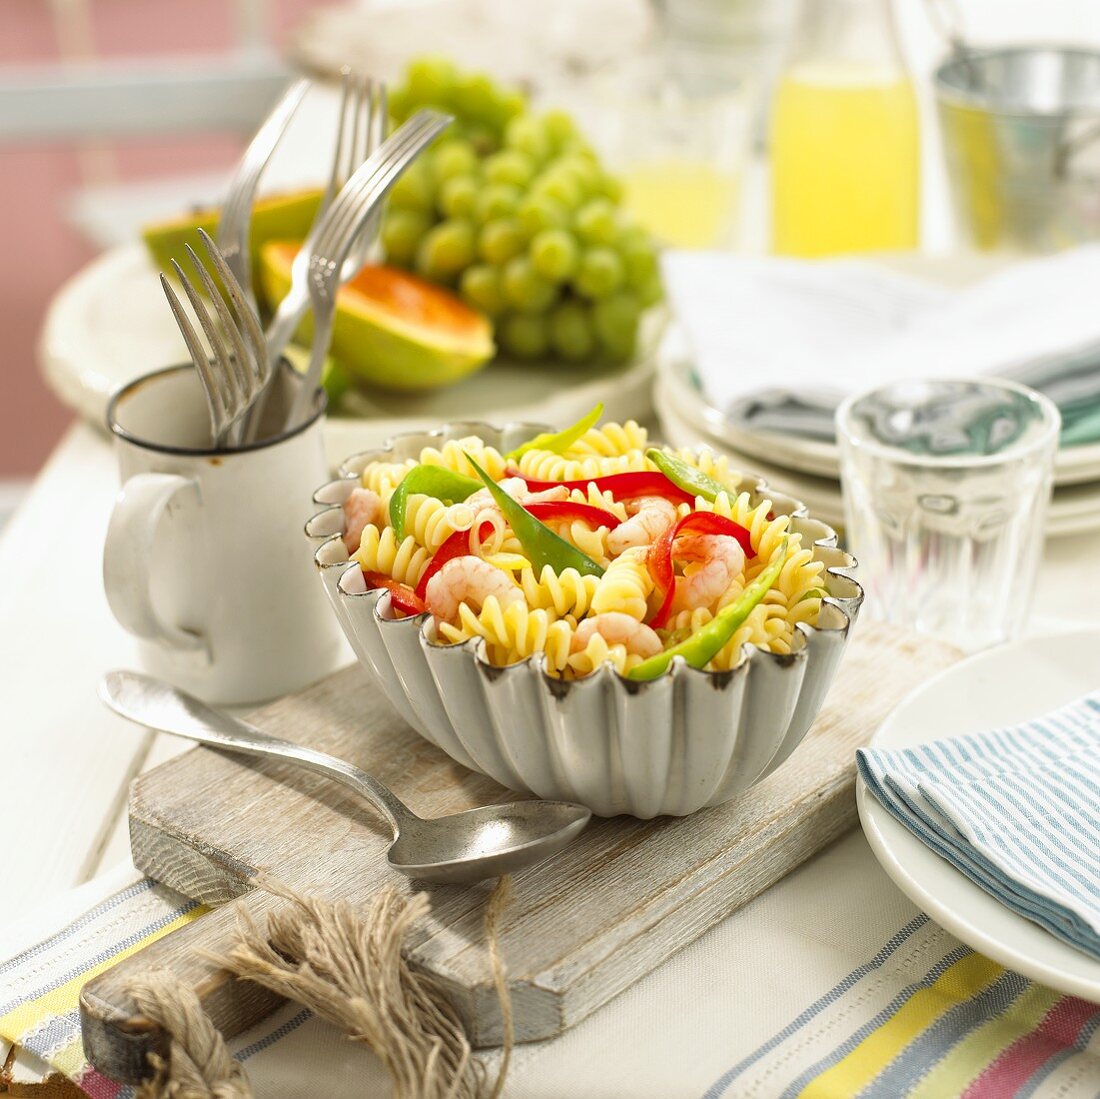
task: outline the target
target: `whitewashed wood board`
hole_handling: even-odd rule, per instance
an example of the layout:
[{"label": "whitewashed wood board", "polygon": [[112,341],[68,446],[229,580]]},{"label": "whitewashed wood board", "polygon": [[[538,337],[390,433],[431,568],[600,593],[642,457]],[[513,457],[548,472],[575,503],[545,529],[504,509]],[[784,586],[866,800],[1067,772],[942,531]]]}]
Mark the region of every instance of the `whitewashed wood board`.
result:
[{"label": "whitewashed wood board", "polygon": [[[856,630],[825,708],[803,745],[775,774],[735,802],[684,818],[598,820],[561,856],[517,875],[501,934],[519,1040],[548,1038],[575,1024],[854,825],[854,751],[910,688],[958,658],[954,649],[867,623]],[[343,788],[286,765],[239,760],[198,748],[140,777],[134,784],[129,808],[133,854],[139,868],[190,896],[215,904],[237,897],[253,916],[284,902],[250,888],[256,870],[273,873],[298,889],[365,902],[384,884],[411,885],[384,863],[389,834],[372,813]],[[490,780],[466,771],[416,735],[397,717],[360,669],[353,668],[261,710],[252,720],[267,731],[333,752],[376,774],[424,815],[437,815],[512,796]],[[221,973],[201,954],[227,945],[237,918],[234,905],[227,905],[158,942],[86,986],[82,999],[86,1048],[97,1067],[116,1078],[137,1079],[158,1036],[135,1012],[124,991],[129,974],[146,965],[168,966],[194,985],[216,1023],[227,1034],[238,1033],[275,1005],[271,995]],[[486,887],[431,889],[433,912],[411,945],[412,960],[441,979],[478,1047],[499,1044],[502,1025],[481,928]]]}]

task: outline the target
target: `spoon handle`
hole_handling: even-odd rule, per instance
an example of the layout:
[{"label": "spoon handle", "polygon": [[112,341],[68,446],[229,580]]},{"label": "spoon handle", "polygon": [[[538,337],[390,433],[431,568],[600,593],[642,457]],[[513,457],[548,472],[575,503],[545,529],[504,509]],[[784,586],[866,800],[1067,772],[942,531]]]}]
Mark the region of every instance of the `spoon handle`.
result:
[{"label": "spoon handle", "polygon": [[100,683],[100,696],[107,705],[121,716],[141,725],[234,753],[287,760],[342,783],[357,792],[373,805],[392,827],[396,836],[404,823],[414,818],[412,812],[381,782],[345,761],[316,750],[274,737],[238,719],[210,707],[196,698],[160,680],[131,671],[115,671],[107,674]]}]

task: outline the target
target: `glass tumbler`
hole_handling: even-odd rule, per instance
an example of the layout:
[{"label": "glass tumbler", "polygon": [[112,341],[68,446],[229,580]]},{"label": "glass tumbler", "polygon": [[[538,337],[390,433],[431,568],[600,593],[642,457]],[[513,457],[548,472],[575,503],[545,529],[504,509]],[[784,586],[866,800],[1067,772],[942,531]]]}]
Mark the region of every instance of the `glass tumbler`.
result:
[{"label": "glass tumbler", "polygon": [[949,640],[968,652],[1016,637],[1026,621],[1041,553],[1060,427],[1059,411],[1049,399],[1018,384],[992,379],[910,381],[893,383],[848,397],[836,412],[848,548],[859,561],[859,578],[866,591],[864,614]]}]

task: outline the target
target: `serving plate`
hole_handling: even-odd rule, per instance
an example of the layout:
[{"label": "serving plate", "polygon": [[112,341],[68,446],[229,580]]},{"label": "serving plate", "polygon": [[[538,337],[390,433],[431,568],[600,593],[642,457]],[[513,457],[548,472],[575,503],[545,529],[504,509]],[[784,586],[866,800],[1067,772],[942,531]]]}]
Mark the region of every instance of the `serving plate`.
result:
[{"label": "serving plate", "polygon": [[[680,338],[674,331],[666,336],[659,359],[658,374],[661,383],[674,398],[683,416],[708,437],[720,440],[748,455],[773,455],[776,463],[797,472],[839,478],[839,453],[834,442],[792,435],[781,435],[747,429],[710,403],[687,358]],[[1058,487],[1100,482],[1100,442],[1059,448],[1055,460],[1055,483]]]},{"label": "serving plate", "polygon": [[[498,361],[455,386],[425,394],[349,394],[326,424],[326,453],[333,469],[349,453],[383,446],[392,435],[430,428],[447,419],[537,420],[555,423],[573,422],[602,400],[608,420],[642,419],[652,413],[651,391],[659,339],[666,320],[662,309],[647,316],[639,356],[625,367],[595,370],[558,363],[539,364]],[[156,271],[140,241],[110,249],[75,275],[56,295],[47,314],[39,344],[39,362],[45,378],[62,401],[96,425],[103,425],[108,398],[121,386],[154,369],[188,360],[187,352],[163,296]]]},{"label": "serving plate", "polygon": [[[771,484],[782,488],[804,502],[814,514],[835,527],[843,527],[844,521],[840,484],[838,480],[767,461],[757,453],[740,450],[719,436],[707,434],[684,414],[679,399],[659,371],[654,390],[654,403],[660,421],[662,436],[673,446],[692,446],[704,443],[727,455],[740,467],[761,475]],[[1073,484],[1055,488],[1047,514],[1047,534],[1055,538],[1086,533],[1100,529],[1100,482],[1084,484]]]},{"label": "serving plate", "polygon": [[[895,709],[875,734],[870,746],[894,749],[1034,719],[1100,686],[1100,629],[1093,629],[1036,637],[981,653],[955,665],[922,685]],[[1100,960],[1082,953],[1002,905],[911,834],[880,805],[860,779],[856,790],[860,820],[874,853],[890,877],[921,908],[968,945],[1005,966],[1061,992],[1100,1002]]]}]

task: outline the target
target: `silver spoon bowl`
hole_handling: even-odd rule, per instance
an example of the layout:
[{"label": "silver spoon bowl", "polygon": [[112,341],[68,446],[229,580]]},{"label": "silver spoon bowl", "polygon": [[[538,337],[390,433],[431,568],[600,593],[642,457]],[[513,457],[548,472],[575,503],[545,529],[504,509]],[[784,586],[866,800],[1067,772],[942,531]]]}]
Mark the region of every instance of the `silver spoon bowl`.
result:
[{"label": "silver spoon bowl", "polygon": [[131,671],[109,672],[100,683],[100,697],[115,712],[135,723],[232,753],[286,760],[339,782],[357,792],[386,819],[395,837],[386,854],[390,867],[410,877],[434,882],[471,883],[512,872],[543,860],[563,848],[583,830],[592,815],[586,807],[568,802],[531,800],[482,807],[439,818],[423,819],[414,814],[383,783],[342,759],[268,735],[245,722],[210,707],[194,697],[162,681]]}]

